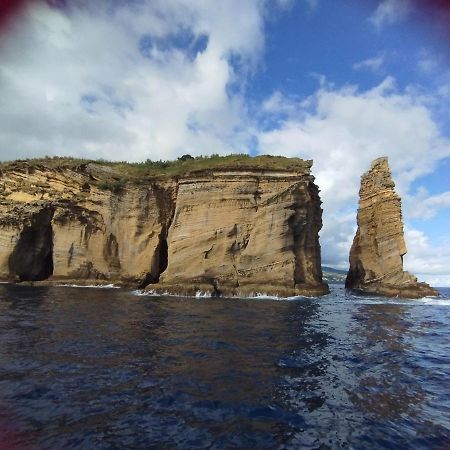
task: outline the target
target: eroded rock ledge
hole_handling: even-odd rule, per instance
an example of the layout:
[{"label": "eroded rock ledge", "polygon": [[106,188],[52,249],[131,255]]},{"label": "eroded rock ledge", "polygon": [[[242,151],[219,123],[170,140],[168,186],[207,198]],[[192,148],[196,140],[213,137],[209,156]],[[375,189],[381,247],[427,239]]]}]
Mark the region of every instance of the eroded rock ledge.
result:
[{"label": "eroded rock ledge", "polygon": [[329,291],[322,279],[318,233],[322,226],[319,193],[310,172],[311,162],[305,161],[291,169],[265,169],[250,163],[238,168],[220,167],[169,177],[147,177],[123,180],[120,172],[110,166],[93,163],[52,166],[23,161],[2,166],[0,182],[0,278],[4,280],[87,284],[116,283],[163,292],[192,295],[199,291],[220,295],[249,295],[259,293],[284,296],[299,295],[321,295]]},{"label": "eroded rock ledge", "polygon": [[361,179],[360,197],[357,218],[358,227],[350,253],[350,267],[346,281],[346,287],[365,293],[370,293],[393,297],[415,298],[438,295],[438,292],[425,283],[418,282],[416,277],[403,270],[403,256],[407,253],[404,237],[401,209],[401,201],[394,189],[395,185],[392,179],[387,158],[383,157],[375,160],[372,164],[370,170],[363,175]]}]

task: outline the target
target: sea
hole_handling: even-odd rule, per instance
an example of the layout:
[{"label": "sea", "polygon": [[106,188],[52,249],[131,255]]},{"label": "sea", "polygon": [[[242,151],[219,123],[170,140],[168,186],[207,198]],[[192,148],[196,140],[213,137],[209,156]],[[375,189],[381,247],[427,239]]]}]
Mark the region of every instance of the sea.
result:
[{"label": "sea", "polygon": [[0,450],[130,449],[450,449],[450,289],[441,289],[442,297],[407,300],[354,296],[339,285],[332,285],[330,294],[324,297],[279,299],[263,297],[244,299],[191,298],[147,295],[126,289],[15,285],[1,284],[0,289]]}]

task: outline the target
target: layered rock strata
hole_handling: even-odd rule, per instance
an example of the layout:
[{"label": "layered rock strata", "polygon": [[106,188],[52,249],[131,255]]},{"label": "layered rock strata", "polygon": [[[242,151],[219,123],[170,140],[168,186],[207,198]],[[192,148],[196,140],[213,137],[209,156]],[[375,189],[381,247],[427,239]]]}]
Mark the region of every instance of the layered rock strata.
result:
[{"label": "layered rock strata", "polygon": [[215,293],[228,295],[245,295],[258,292],[285,295],[307,294],[314,295],[324,293],[324,286],[321,282],[320,249],[318,233],[322,225],[320,202],[317,189],[309,175],[255,171],[251,172],[211,172],[208,176],[186,178],[179,181],[175,214],[168,236],[168,266],[161,278],[161,286],[167,286],[169,292],[188,285],[191,290],[210,290],[212,285]]},{"label": "layered rock strata", "polygon": [[365,293],[379,294],[390,297],[417,298],[439,294],[435,290],[425,283],[418,282],[416,277],[403,270],[403,257],[407,251],[404,236],[401,209],[401,201],[394,189],[395,185],[392,179],[387,158],[383,157],[375,160],[372,164],[370,170],[362,176],[361,181],[359,207],[357,215],[358,228],[350,252],[350,267],[346,281],[346,287]]},{"label": "layered rock strata", "polygon": [[3,167],[0,180],[0,278],[4,280],[77,283],[81,284],[118,283],[164,292],[182,294],[210,293],[214,295],[247,295],[259,293],[284,296],[295,295],[321,295],[328,291],[322,280],[318,234],[322,224],[319,194],[310,171],[311,162],[305,162],[302,169],[274,171],[257,168],[209,170],[171,178],[148,178],[123,182],[121,174],[110,167],[92,163],[52,168],[42,164],[16,162]]},{"label": "layered rock strata", "polygon": [[96,182],[103,179],[113,179],[120,176],[98,165],[86,165],[72,169],[62,168],[52,169],[20,162],[9,166],[1,175],[0,212],[0,278],[19,281],[62,280],[98,280],[137,283],[158,280],[161,262],[164,258],[163,245],[173,210],[177,184],[172,181],[160,183],[150,181],[145,186],[129,185],[117,192],[97,187]]}]

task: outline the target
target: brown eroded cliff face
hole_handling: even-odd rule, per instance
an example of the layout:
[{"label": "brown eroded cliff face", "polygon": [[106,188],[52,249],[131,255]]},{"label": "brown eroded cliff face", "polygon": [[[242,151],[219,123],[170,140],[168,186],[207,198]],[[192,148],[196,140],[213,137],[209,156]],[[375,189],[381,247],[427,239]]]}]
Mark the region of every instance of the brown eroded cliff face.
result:
[{"label": "brown eroded cliff face", "polygon": [[360,198],[357,216],[358,228],[350,252],[350,268],[347,276],[346,287],[368,293],[373,293],[393,297],[418,298],[429,295],[439,295],[436,291],[425,283],[419,283],[416,278],[408,272],[403,270],[403,257],[407,252],[404,237],[401,209],[401,201],[394,189],[395,185],[392,179],[387,158],[382,156],[373,162],[369,171],[364,174],[361,179]]},{"label": "brown eroded cliff face", "polygon": [[161,277],[161,285],[171,291],[187,287],[193,290],[211,290],[228,295],[246,295],[259,292],[286,295],[306,294],[315,295],[325,292],[325,287],[321,282],[320,249],[318,234],[321,227],[321,211],[318,190],[309,175],[254,171],[227,172],[211,172],[208,176],[186,178],[179,181],[175,213],[168,235],[169,248],[167,269]]},{"label": "brown eroded cliff face", "polygon": [[44,163],[16,162],[2,166],[0,182],[0,278],[4,280],[82,283],[119,283],[169,293],[194,294],[200,291],[220,295],[247,295],[259,293],[278,295],[321,295],[328,291],[322,280],[318,234],[321,227],[321,210],[318,190],[310,173],[310,162],[304,162],[294,170],[266,170],[259,167],[225,168],[195,171],[180,175],[160,177],[123,178],[121,173],[111,166],[94,163],[51,167]]},{"label": "brown eroded cliff face", "polygon": [[129,185],[116,193],[96,187],[94,181],[117,176],[106,168],[93,164],[83,165],[74,169],[63,168],[51,169],[44,166],[16,163],[3,170],[1,180],[0,227],[0,278],[20,281],[59,280],[105,280],[139,283],[156,280],[160,274],[161,242],[170,220],[170,213],[166,210],[174,207],[175,183],[169,181],[163,184],[150,182],[145,186]]}]

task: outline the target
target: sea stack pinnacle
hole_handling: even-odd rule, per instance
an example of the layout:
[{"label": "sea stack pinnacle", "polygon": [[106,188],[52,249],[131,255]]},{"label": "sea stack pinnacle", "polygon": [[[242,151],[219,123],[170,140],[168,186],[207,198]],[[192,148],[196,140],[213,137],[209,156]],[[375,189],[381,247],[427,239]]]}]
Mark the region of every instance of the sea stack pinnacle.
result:
[{"label": "sea stack pinnacle", "polygon": [[350,267],[346,281],[346,288],[357,290],[364,293],[378,294],[390,297],[416,298],[438,295],[438,292],[425,283],[418,282],[416,277],[403,270],[403,257],[407,252],[404,236],[401,209],[401,201],[394,189],[395,185],[392,179],[387,157],[381,157],[372,162],[371,169],[361,177],[360,197],[357,218],[358,228],[350,252]]}]

